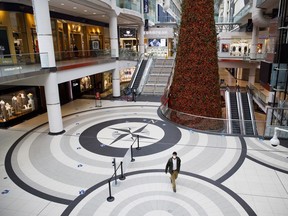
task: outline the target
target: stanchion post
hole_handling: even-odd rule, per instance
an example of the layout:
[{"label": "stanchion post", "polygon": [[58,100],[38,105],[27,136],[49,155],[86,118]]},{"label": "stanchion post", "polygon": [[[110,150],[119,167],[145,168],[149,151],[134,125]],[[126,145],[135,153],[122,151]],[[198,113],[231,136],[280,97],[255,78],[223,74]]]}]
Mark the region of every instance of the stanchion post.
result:
[{"label": "stanchion post", "polygon": [[139,138],[140,140],[139,135],[137,135],[137,148],[135,149],[140,150],[141,148],[140,147],[139,140]]},{"label": "stanchion post", "polygon": [[116,160],[114,157],[112,163],[114,167],[114,175],[115,181],[115,185],[117,185],[117,175],[116,164]]},{"label": "stanchion post", "polygon": [[112,196],[111,191],[111,183],[109,179],[108,181],[109,193],[109,197],[107,197],[107,201],[109,202],[113,202],[115,198]]},{"label": "stanchion post", "polygon": [[133,157],[133,150],[132,145],[130,146],[131,150],[131,162],[134,162],[135,160]]},{"label": "stanchion post", "polygon": [[121,168],[121,176],[119,178],[120,180],[124,180],[127,178],[124,176],[123,169],[123,163],[122,160],[120,164]]}]

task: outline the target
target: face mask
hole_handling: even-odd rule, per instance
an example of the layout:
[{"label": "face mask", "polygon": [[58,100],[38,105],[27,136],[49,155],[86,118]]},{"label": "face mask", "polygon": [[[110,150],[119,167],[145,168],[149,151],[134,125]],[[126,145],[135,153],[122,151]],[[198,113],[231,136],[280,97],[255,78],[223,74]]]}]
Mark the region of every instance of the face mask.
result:
[{"label": "face mask", "polygon": [[172,156],[173,159],[176,159],[176,156]]}]

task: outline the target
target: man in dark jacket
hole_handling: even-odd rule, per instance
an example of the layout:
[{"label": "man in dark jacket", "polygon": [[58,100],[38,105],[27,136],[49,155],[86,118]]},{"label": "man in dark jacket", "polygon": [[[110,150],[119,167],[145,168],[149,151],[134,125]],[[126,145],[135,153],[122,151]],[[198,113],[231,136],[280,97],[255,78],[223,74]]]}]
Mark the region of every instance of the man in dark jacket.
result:
[{"label": "man in dark jacket", "polygon": [[178,157],[177,156],[177,152],[173,152],[172,156],[168,161],[166,165],[165,171],[166,175],[168,170],[171,175],[171,177],[170,177],[172,185],[173,191],[176,192],[176,184],[175,180],[176,180],[180,171],[181,161],[182,160]]}]

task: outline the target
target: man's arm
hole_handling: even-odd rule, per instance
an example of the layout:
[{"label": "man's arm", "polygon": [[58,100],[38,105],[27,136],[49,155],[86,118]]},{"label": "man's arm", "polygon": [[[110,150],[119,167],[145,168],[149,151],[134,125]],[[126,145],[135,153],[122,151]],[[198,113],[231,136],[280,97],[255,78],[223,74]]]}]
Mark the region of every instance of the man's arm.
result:
[{"label": "man's arm", "polygon": [[167,173],[169,165],[169,159],[166,164],[165,171],[165,173]]},{"label": "man's arm", "polygon": [[178,157],[177,171],[180,172],[181,163],[181,159]]}]

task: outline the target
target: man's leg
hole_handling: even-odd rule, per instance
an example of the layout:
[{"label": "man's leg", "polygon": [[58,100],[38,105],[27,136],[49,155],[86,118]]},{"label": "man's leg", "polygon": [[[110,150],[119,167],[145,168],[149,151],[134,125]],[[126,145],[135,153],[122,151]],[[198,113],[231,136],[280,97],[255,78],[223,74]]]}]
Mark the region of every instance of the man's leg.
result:
[{"label": "man's leg", "polygon": [[178,176],[178,172],[177,171],[173,171],[172,176],[171,174],[172,187],[174,192],[176,192],[176,184],[175,180],[176,180]]}]

